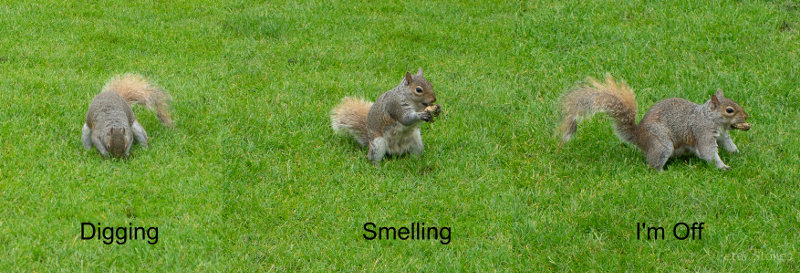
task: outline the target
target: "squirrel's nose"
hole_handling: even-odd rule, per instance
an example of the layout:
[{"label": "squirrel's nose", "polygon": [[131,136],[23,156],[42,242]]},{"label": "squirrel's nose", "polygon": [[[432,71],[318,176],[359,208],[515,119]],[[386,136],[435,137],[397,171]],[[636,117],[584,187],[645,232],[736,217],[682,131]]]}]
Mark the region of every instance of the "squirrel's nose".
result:
[{"label": "squirrel's nose", "polygon": [[430,103],[435,103],[436,102],[436,98],[434,97]]}]

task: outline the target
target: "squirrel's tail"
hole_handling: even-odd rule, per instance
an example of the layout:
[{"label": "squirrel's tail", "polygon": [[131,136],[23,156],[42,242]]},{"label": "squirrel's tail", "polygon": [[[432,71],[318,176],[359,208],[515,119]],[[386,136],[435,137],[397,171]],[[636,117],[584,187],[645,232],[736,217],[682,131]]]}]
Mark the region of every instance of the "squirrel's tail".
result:
[{"label": "squirrel's tail", "polygon": [[577,129],[577,124],[578,120],[590,117],[596,113],[601,112],[606,112],[615,120],[615,131],[619,138],[630,143],[634,142],[637,128],[636,121],[637,105],[634,94],[628,85],[623,81],[616,82],[608,73],[605,78],[605,83],[590,77],[588,79],[589,83],[580,86],[564,95],[561,103],[563,119],[559,128],[562,135],[562,144],[568,141]]},{"label": "squirrel's tail", "polygon": [[373,103],[367,101],[359,98],[345,97],[340,104],[333,109],[331,115],[331,125],[334,131],[341,134],[346,133],[354,137],[357,142],[363,146],[366,146],[369,141],[367,133],[367,115]]},{"label": "squirrel's tail", "polygon": [[172,127],[173,123],[169,111],[169,104],[171,97],[164,90],[137,74],[126,74],[113,77],[103,88],[103,91],[113,90],[121,96],[124,100],[130,104],[140,104],[155,111],[160,122],[165,125]]}]

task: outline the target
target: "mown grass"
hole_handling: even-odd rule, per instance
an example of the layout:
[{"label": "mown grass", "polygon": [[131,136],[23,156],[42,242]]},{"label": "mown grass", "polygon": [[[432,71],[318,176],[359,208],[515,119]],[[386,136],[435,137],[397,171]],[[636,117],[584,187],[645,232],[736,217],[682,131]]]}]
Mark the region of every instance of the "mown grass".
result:
[{"label": "mown grass", "polygon": [[[253,3],[236,1],[118,3],[114,1],[88,2],[5,1],[0,7],[0,170],[0,267],[4,271],[373,271],[623,271],[796,271],[800,267],[798,189],[800,89],[800,3],[793,1],[600,1],[468,2],[390,1],[336,2],[322,1]],[[607,71],[634,87],[641,115],[658,100],[676,96],[702,103],[719,87],[745,107],[754,128],[732,134],[742,153],[720,155],[734,169],[723,173],[694,157],[671,160],[662,174],[648,170],[642,152],[616,139],[605,116],[581,123],[575,139],[560,149],[554,133],[559,95],[588,76],[600,76]],[[374,169],[354,142],[331,133],[328,112],[345,95],[374,99],[397,84],[405,71],[420,67],[433,84],[445,113],[436,123],[423,125],[426,156],[393,158]],[[177,128],[161,127],[151,112],[134,109],[151,138],[148,150],[135,145],[130,160],[105,160],[80,146],[80,128],[89,102],[111,75],[138,71],[171,92]],[[361,237],[365,221],[384,226],[407,226],[414,222],[453,227],[452,242],[445,246],[436,241],[366,241]],[[80,240],[80,223],[86,221],[111,226],[159,226],[159,242],[130,241],[123,246]],[[636,222],[665,226],[668,234],[676,222],[706,222],[702,241],[636,241]]]}]

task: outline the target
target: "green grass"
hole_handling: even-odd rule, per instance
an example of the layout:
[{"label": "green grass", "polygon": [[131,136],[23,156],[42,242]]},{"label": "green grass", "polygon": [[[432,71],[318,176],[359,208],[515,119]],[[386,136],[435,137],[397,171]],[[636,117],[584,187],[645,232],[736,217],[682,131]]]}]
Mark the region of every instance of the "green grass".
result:
[{"label": "green grass", "polygon": [[[800,1],[533,1],[527,2],[335,1],[254,3],[173,1],[133,4],[60,1],[3,1],[0,8],[0,196],[0,271],[373,271],[797,271],[800,267],[800,195],[798,191],[800,92]],[[640,117],[657,100],[675,96],[702,103],[719,87],[750,114],[753,130],[731,133],[742,154],[720,154],[733,169],[723,173],[695,157],[672,159],[663,174],[648,170],[643,153],[617,140],[605,115],[580,124],[576,138],[560,150],[554,133],[559,95],[588,76],[602,76],[606,71],[627,81],[636,91]],[[437,122],[421,126],[427,152],[421,160],[410,156],[387,159],[381,168],[372,167],[354,141],[332,134],[328,114],[344,95],[374,99],[419,67],[423,67],[445,112]],[[80,128],[90,100],[111,76],[138,71],[171,92],[177,128],[160,127],[154,115],[137,106],[134,110],[151,138],[148,150],[135,145],[129,160],[107,160],[81,147]],[[450,245],[432,241],[367,241],[362,238],[364,222],[404,227],[414,222],[453,227]],[[100,222],[105,226],[159,226],[159,242],[155,245],[133,240],[124,245],[79,240],[81,221]],[[675,222],[706,222],[702,241],[636,240],[636,223],[660,224],[668,231]]]}]

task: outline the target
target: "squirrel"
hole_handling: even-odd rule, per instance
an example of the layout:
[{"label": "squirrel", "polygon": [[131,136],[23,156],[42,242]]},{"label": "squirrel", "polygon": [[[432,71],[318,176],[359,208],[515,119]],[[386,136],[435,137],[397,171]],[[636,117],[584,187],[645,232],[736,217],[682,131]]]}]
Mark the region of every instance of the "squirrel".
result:
[{"label": "squirrel", "polygon": [[367,157],[377,167],[385,155],[399,155],[408,152],[417,155],[422,155],[424,149],[419,127],[420,121],[433,122],[433,118],[438,116],[442,108],[434,103],[436,99],[432,84],[423,75],[421,67],[416,74],[406,73],[404,78],[395,88],[384,93],[373,103],[357,98],[345,97],[340,104],[332,110],[331,119],[331,126],[336,133],[350,135],[362,146],[367,146],[369,149]]},{"label": "squirrel", "polygon": [[645,152],[648,165],[655,170],[661,171],[669,158],[691,152],[722,170],[731,169],[719,158],[718,145],[732,153],[737,153],[738,149],[731,139],[728,131],[734,129],[746,131],[750,129],[750,124],[745,122],[748,115],[737,102],[725,97],[720,89],[703,104],[699,105],[682,98],[670,98],[662,100],[653,105],[638,124],[634,121],[638,112],[634,94],[625,81],[617,82],[608,73],[604,83],[589,77],[589,84],[582,85],[565,94],[561,103],[563,118],[559,128],[562,135],[562,145],[568,141],[577,130],[577,123],[579,119],[587,118],[598,112],[607,112],[614,120],[614,126],[617,136],[623,141],[634,144]]},{"label": "squirrel", "polygon": [[164,90],[148,81],[141,76],[134,74],[126,74],[112,78],[93,99],[89,106],[82,129],[82,140],[84,147],[89,151],[94,144],[103,157],[128,157],[133,138],[143,146],[147,148],[147,133],[137,120],[131,108],[132,104],[140,104],[155,111],[160,122],[166,126],[173,127],[173,122],[168,111],[168,104],[171,98]]}]

